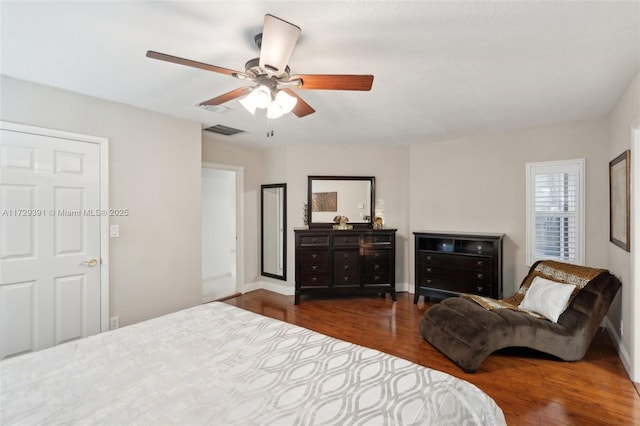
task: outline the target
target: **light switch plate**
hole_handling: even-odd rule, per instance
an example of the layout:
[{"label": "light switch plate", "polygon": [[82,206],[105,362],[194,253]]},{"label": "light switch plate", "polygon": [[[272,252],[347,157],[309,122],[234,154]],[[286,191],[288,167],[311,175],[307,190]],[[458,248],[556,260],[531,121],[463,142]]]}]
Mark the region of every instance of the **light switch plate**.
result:
[{"label": "light switch plate", "polygon": [[119,225],[110,225],[110,237],[119,237],[120,233],[119,232]]}]

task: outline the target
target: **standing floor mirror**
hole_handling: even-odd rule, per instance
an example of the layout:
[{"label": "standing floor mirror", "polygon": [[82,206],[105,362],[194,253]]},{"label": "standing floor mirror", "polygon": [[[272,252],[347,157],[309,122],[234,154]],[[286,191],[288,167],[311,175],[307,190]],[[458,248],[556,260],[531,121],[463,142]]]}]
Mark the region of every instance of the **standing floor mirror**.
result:
[{"label": "standing floor mirror", "polygon": [[287,224],[286,215],[286,184],[277,184],[261,185],[261,275],[282,280],[286,280],[286,229]]}]

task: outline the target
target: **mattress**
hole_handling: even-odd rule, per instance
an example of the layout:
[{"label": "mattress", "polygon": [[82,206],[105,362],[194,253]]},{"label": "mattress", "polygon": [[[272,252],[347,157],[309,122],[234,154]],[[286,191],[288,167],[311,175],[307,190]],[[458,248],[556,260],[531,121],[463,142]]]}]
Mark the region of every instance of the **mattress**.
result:
[{"label": "mattress", "polygon": [[472,384],[439,371],[423,367],[394,356],[343,341],[306,329],[222,303],[213,302],[41,351],[0,361],[0,424],[14,424],[209,425],[505,425],[503,413],[490,397]]}]

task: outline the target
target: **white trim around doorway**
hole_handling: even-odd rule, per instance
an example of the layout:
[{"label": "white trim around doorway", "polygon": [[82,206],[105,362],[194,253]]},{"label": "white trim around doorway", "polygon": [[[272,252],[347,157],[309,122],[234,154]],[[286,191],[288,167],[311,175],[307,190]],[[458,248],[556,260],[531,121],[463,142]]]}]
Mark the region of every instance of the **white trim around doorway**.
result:
[{"label": "white trim around doorway", "polygon": [[201,168],[214,169],[232,171],[236,172],[236,293],[244,293],[244,206],[244,167],[205,162],[202,162]]}]

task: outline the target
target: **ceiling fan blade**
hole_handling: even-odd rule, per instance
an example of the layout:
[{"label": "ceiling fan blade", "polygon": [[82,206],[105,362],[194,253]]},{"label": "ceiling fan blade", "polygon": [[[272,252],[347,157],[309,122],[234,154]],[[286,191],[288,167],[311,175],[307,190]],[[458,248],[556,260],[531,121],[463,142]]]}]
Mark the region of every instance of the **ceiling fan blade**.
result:
[{"label": "ceiling fan blade", "polygon": [[311,114],[316,111],[300,97],[292,90],[287,88],[281,89],[281,90],[294,97],[297,98],[297,102],[295,106],[292,111],[297,117],[303,117],[307,115]]},{"label": "ceiling fan blade", "polygon": [[244,73],[225,68],[191,60],[178,57],[153,51],[147,51],[146,56],[153,59],[156,59],[178,64],[192,67],[210,71],[223,74],[234,76],[242,75]]},{"label": "ceiling fan blade", "polygon": [[251,87],[241,87],[211,99],[203,102],[199,104],[200,106],[205,105],[219,105],[250,93],[254,89]]},{"label": "ceiling fan blade", "polygon": [[300,80],[300,84],[298,88],[303,89],[330,90],[345,90],[368,91],[371,89],[374,77],[373,75],[323,75],[304,74],[300,75],[290,76],[289,81]]},{"label": "ceiling fan blade", "polygon": [[259,66],[265,69],[271,68],[280,72],[283,72],[288,63],[301,31],[300,27],[283,20],[272,15],[265,15],[261,44],[261,49],[259,61]]}]

